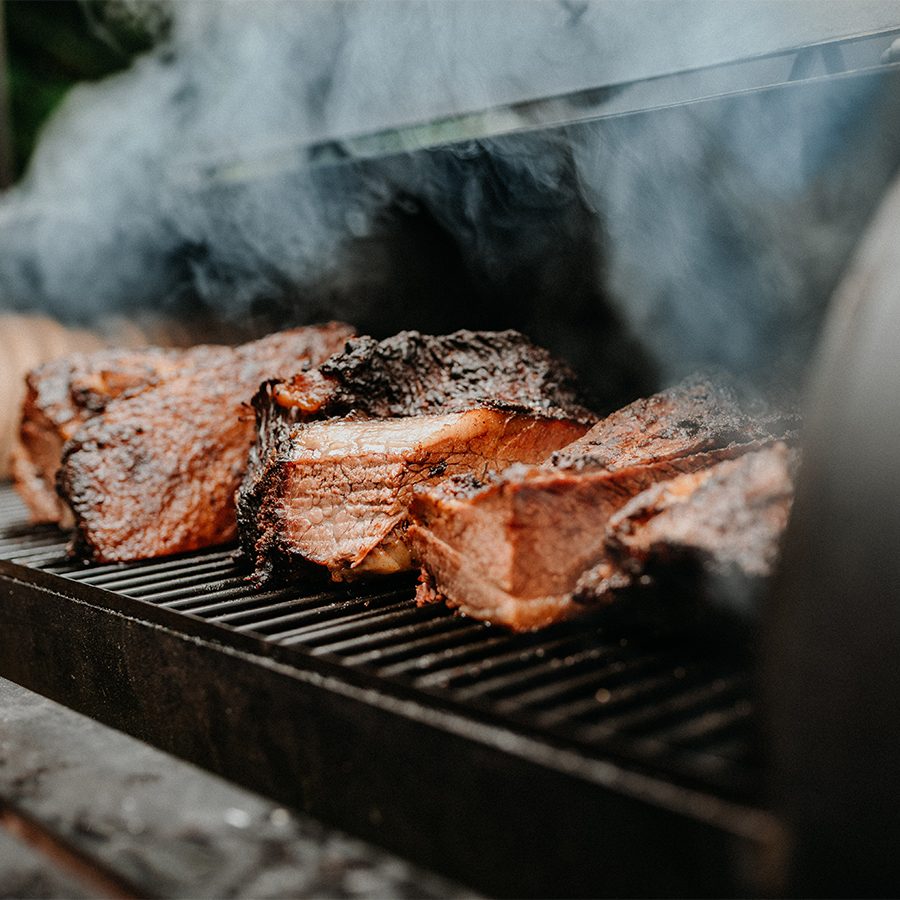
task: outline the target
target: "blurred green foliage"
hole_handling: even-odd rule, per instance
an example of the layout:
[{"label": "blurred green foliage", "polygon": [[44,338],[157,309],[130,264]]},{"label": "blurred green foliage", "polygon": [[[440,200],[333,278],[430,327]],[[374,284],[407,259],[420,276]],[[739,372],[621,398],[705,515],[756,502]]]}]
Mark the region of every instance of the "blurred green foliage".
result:
[{"label": "blurred green foliage", "polygon": [[17,178],[23,173],[33,150],[40,128],[71,86],[78,82],[96,80],[127,67],[135,55],[150,48],[165,32],[164,4],[136,0],[0,0],[4,5],[14,170]]}]

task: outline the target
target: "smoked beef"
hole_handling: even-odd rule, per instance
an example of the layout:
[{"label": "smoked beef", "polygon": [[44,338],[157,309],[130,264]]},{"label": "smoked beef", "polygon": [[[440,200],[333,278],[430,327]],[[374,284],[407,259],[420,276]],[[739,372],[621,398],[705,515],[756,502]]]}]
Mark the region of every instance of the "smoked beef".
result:
[{"label": "smoked beef", "polygon": [[458,478],[416,492],[411,509],[413,525],[408,532],[413,553],[424,567],[418,596],[421,603],[443,599],[470,615],[521,630],[537,628],[582,612],[571,596],[581,574],[604,559],[606,526],[610,517],[632,497],[656,483],[740,455],[771,439],[771,430],[783,430],[783,423],[741,403],[733,390],[703,377],[693,377],[666,391],[627,406],[598,423],[585,436],[554,455],[542,466],[516,466],[490,479]]},{"label": "smoked beef", "polygon": [[279,373],[287,375],[317,364],[342,347],[353,332],[347,325],[334,323],[282,332],[236,348],[219,347],[198,349],[194,365],[183,367],[162,380],[109,401],[101,412],[82,423],[64,449],[59,481],[60,493],[75,516],[75,551],[99,561],[133,560],[182,552],[232,540],[236,534],[234,495],[244,472],[255,429],[247,403],[263,380]]},{"label": "smoked beef", "polygon": [[28,373],[18,443],[14,448],[11,463],[15,485],[30,510],[33,521],[70,524],[67,508],[56,493],[56,480],[64,445],[86,421],[102,412],[110,401],[126,393],[132,394],[162,382],[187,366],[206,351],[213,352],[220,348],[196,348],[187,351],[156,348],[137,350],[103,350],[91,353],[77,353],[42,365]]},{"label": "smoked beef", "polygon": [[438,338],[407,331],[381,342],[362,337],[349,342],[345,352],[287,382],[267,384],[255,398],[259,438],[238,501],[242,541],[261,580],[313,564],[325,566],[335,580],[399,571],[413,566],[406,543],[407,509],[414,485],[433,484],[456,473],[473,472],[481,476],[516,461],[536,463],[586,432],[594,418],[579,403],[571,372],[517,332],[481,333],[462,331]]},{"label": "smoked beef", "polygon": [[762,583],[771,575],[793,500],[793,477],[799,453],[780,442],[738,458],[654,486],[633,498],[610,519],[606,540],[606,561],[582,575],[575,592],[576,600],[586,603],[605,603],[614,598],[617,591],[641,581],[661,581],[693,596],[704,593],[707,600],[730,605],[734,612],[750,612],[738,607],[752,601]]}]

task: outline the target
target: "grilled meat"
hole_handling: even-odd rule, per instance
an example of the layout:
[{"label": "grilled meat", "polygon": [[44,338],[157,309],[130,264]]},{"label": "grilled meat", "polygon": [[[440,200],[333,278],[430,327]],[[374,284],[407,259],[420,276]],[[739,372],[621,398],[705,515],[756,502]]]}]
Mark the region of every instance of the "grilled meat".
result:
[{"label": "grilled meat", "polygon": [[420,603],[442,598],[470,615],[521,630],[537,628],[580,612],[571,595],[583,571],[604,559],[606,526],[610,517],[632,497],[654,484],[742,454],[771,439],[771,430],[782,430],[785,424],[741,403],[732,389],[696,376],[671,389],[632,404],[601,421],[582,438],[555,454],[541,467],[516,466],[489,479],[458,478],[416,492],[411,511],[414,525],[409,532],[411,547],[424,568],[419,594]]},{"label": "grilled meat", "polygon": [[265,378],[315,365],[339,349],[353,333],[347,325],[335,323],[278,333],[236,348],[205,348],[196,355],[201,360],[142,390],[109,400],[103,411],[83,423],[64,449],[59,481],[60,492],[75,516],[75,550],[97,561],[133,560],[182,552],[234,539],[236,532],[234,494],[243,474],[255,430],[246,403]]},{"label": "grilled meat", "polygon": [[341,419],[301,425],[290,450],[269,473],[270,481],[263,508],[263,546],[278,546],[281,555],[325,566],[335,580],[392,573],[413,568],[405,538],[407,511],[414,485],[432,484],[458,472],[475,472],[481,477],[492,467],[504,467],[518,460],[537,463],[584,432],[586,426],[576,421],[525,415],[518,412],[476,407],[465,412],[374,420]]},{"label": "grilled meat", "polygon": [[63,446],[85,421],[100,413],[111,400],[126,393],[132,394],[157,384],[198,360],[207,351],[212,352],[217,348],[195,348],[187,351],[156,348],[137,350],[103,350],[91,353],[78,353],[42,365],[28,373],[18,444],[13,450],[12,471],[16,487],[29,508],[33,521],[70,524],[68,510],[56,493],[56,477],[60,464]]},{"label": "grilled meat", "polygon": [[437,337],[406,332],[380,342],[365,337],[349,342],[346,351],[288,382],[268,384],[255,398],[259,437],[238,501],[242,540],[262,579],[312,563],[327,567],[335,580],[400,570],[412,567],[405,539],[408,505],[414,484],[432,484],[457,472],[475,472],[481,475],[515,461],[536,463],[586,432],[594,418],[579,404],[571,372],[516,332],[480,333],[464,331]]},{"label": "grilled meat", "polygon": [[688,596],[704,595],[706,601],[730,605],[732,611],[746,616],[762,582],[771,575],[793,498],[793,477],[799,453],[780,442],[752,453],[654,486],[633,498],[610,519],[606,540],[606,560],[581,576],[574,596],[582,603],[608,602],[624,587],[631,587],[639,578],[689,586]]},{"label": "grilled meat", "polygon": [[271,393],[276,404],[283,410],[295,409],[303,419],[320,419],[346,416],[388,418],[464,411],[476,403],[489,403],[552,415],[560,412],[591,417],[579,404],[574,375],[566,366],[516,331],[478,332],[462,330],[449,335],[431,336],[408,330],[380,342],[370,337],[358,337],[348,343],[346,349],[313,370],[302,372],[289,381],[275,384]]}]

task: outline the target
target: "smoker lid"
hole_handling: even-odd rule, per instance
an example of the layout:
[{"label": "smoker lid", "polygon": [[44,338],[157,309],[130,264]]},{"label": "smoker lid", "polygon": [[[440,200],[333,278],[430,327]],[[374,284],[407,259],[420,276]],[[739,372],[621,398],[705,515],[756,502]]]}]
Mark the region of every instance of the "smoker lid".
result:
[{"label": "smoker lid", "polygon": [[[468,0],[457,2],[378,4],[353,11],[359,18],[348,19],[351,40],[357,38],[354,51],[339,76],[343,84],[371,84],[366,94],[365,127],[369,132],[474,113],[485,108],[526,103],[545,98],[650,79],[692,69],[710,67],[898,26],[897,5],[876,0],[828,0],[800,3],[771,0],[571,0],[535,4],[529,0],[501,0],[487,4]],[[328,137],[360,132],[359,104],[338,101]]]},{"label": "smoker lid", "polygon": [[[458,145],[465,155],[467,143],[517,133],[539,133],[552,141],[553,130],[620,116],[792,84],[899,68],[900,64],[888,52],[900,33],[896,10],[889,25],[886,4],[870,4],[883,14],[873,29],[834,35],[839,19],[802,30],[795,21],[785,31],[776,50],[748,41],[739,45],[723,40],[725,49],[694,56],[691,65],[675,65],[682,51],[654,53],[654,43],[662,37],[652,28],[633,67],[611,68],[606,74],[594,73],[594,82],[565,91],[537,93],[534,86],[517,99],[482,108],[442,114],[437,106],[430,117],[356,134],[349,124],[345,135],[316,141],[298,140],[260,147],[249,143],[239,156],[196,158],[176,163],[180,182],[200,188],[217,183],[239,183],[295,171],[380,159],[425,149]],[[688,8],[706,8],[702,1]],[[732,4],[736,10],[743,10],[746,4]]]},{"label": "smoker lid", "polygon": [[832,301],[831,311],[810,384],[805,421],[804,458],[797,485],[797,495],[772,596],[763,616],[764,630],[762,670],[773,796],[793,832],[795,885],[799,896],[830,895],[882,896],[898,892],[900,863],[895,849],[900,835],[900,718],[897,707],[900,679],[897,649],[900,639],[900,558],[896,552],[900,526],[900,472],[896,463],[900,431],[897,391],[900,380],[900,269],[896,250],[900,211],[900,180],[894,179]]}]

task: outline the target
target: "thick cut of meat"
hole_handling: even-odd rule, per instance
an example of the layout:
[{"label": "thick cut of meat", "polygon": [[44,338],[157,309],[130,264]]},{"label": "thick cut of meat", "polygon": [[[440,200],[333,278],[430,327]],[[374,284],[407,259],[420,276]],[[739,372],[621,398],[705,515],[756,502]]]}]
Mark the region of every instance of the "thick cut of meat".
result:
[{"label": "thick cut of meat", "polygon": [[549,466],[556,470],[577,471],[615,471],[682,458],[689,455],[761,439],[766,440],[796,426],[796,416],[773,411],[759,402],[743,398],[726,379],[696,373],[673,387],[647,398],[639,399],[606,417],[580,440],[553,455]]},{"label": "thick cut of meat", "polygon": [[273,481],[259,513],[264,545],[279,548],[282,566],[303,560],[327,567],[334,581],[365,575],[382,575],[413,568],[405,538],[407,511],[414,486],[428,484],[460,472],[473,472],[482,477],[490,468],[519,461],[538,462],[585,431],[586,426],[575,421],[532,416],[490,408],[476,408],[464,412],[374,420],[344,419],[304,424],[289,452],[272,472]]},{"label": "thick cut of meat", "polygon": [[134,393],[160,383],[217,348],[193,348],[189,350],[147,348],[136,350],[103,350],[91,353],[78,353],[42,365],[28,373],[18,443],[13,449],[12,470],[16,487],[28,506],[34,522],[66,522],[68,511],[56,493],[56,479],[64,445],[85,421],[100,413],[110,401],[126,393]]},{"label": "thick cut of meat", "polygon": [[571,595],[581,574],[603,558],[606,526],[610,516],[632,497],[656,483],[742,454],[771,439],[770,428],[782,428],[783,424],[744,407],[731,389],[694,376],[669,390],[627,406],[598,423],[587,434],[537,467],[517,466],[481,482],[471,478],[452,479],[433,488],[417,491],[411,509],[414,524],[409,533],[414,555],[421,561],[424,571],[419,596],[421,603],[443,598],[468,614],[522,630],[537,628],[580,612]]},{"label": "thick cut of meat", "polygon": [[589,603],[608,602],[620,588],[632,585],[638,578],[679,582],[722,602],[740,606],[753,596],[756,587],[771,575],[793,499],[793,477],[799,454],[780,441],[768,447],[655,486],[635,497],[610,519],[606,540],[606,561],[582,575],[575,593],[577,601]]},{"label": "thick cut of meat", "polygon": [[319,363],[340,348],[353,333],[349,326],[336,323],[284,331],[236,348],[205,348],[202,363],[185,368],[168,378],[133,395],[126,394],[109,402],[103,412],[85,422],[65,447],[59,481],[60,491],[75,517],[75,550],[98,561],[134,560],[181,552],[231,540],[236,536],[234,495],[245,469],[255,429],[247,404],[260,382],[274,374],[287,374]]},{"label": "thick cut of meat", "polygon": [[259,436],[238,501],[241,538],[260,578],[288,573],[304,561],[326,566],[336,580],[411,567],[405,540],[408,504],[414,484],[432,483],[453,473],[476,472],[481,475],[515,461],[537,463],[585,432],[595,418],[579,404],[572,373],[517,332],[481,333],[462,331],[442,337],[405,332],[381,342],[362,337],[349,342],[345,352],[285,383],[270,383],[254,397]]}]

